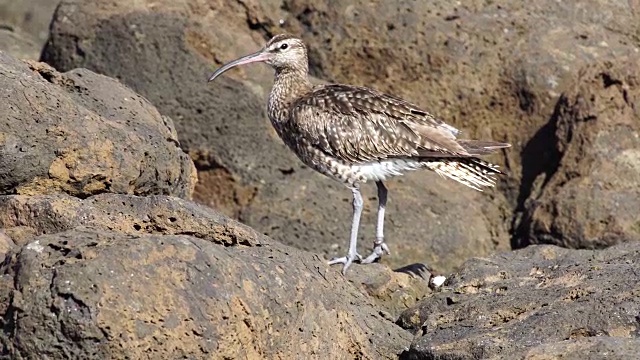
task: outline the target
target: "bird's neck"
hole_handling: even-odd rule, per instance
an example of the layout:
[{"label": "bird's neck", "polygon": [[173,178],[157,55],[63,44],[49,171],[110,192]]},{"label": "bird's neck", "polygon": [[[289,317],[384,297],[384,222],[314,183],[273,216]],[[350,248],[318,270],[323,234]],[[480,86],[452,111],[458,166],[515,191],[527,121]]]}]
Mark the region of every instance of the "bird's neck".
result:
[{"label": "bird's neck", "polygon": [[275,75],[275,81],[269,97],[268,110],[269,117],[277,132],[282,136],[282,132],[285,124],[289,121],[289,112],[291,104],[298,98],[312,90],[312,84],[310,83],[306,69],[277,69]]}]

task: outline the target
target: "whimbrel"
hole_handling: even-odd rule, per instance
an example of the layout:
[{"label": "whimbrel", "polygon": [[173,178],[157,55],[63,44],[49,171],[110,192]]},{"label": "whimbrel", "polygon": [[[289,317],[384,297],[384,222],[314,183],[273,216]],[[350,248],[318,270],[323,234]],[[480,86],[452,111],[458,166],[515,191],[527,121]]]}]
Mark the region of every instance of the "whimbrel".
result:
[{"label": "whimbrel", "polygon": [[[257,62],[268,63],[275,71],[275,79],[268,101],[268,116],[277,133],[302,162],[318,172],[343,183],[353,192],[353,215],[347,256],[331,259],[328,264],[343,264],[343,274],[357,258],[362,263],[372,263],[389,251],[383,232],[387,190],[383,181],[411,170],[428,169],[479,191],[484,187],[495,186],[495,174],[501,174],[497,167],[477,157],[511,145],[501,142],[458,139],[459,130],[436,118],[428,112],[403,99],[365,87],[337,84],[313,86],[309,81],[307,48],[301,39],[285,34],[273,36],[261,50],[225,64],[210,76],[209,81],[213,81],[224,72],[239,65]],[[358,231],[363,204],[360,186],[367,181],[376,182],[378,192],[378,208],[375,240],[372,253],[363,259],[356,251]]]}]

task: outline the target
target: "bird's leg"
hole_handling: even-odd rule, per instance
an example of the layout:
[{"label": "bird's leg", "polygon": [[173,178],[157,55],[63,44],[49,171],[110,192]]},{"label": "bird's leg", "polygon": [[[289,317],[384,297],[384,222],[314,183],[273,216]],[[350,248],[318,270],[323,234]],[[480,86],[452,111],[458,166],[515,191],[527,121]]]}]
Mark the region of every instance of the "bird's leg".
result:
[{"label": "bird's leg", "polygon": [[375,260],[379,258],[385,253],[390,254],[389,248],[384,241],[384,235],[383,231],[384,225],[384,217],[386,205],[387,197],[387,190],[382,181],[377,181],[376,183],[378,191],[378,199],[379,203],[377,216],[376,233],[376,239],[374,242],[374,247],[372,253],[361,261],[365,264],[374,262]]},{"label": "bird's leg", "polygon": [[358,254],[356,249],[358,232],[359,225],[364,202],[362,196],[358,187],[352,187],[353,199],[353,215],[349,246],[347,256],[333,259],[329,261],[329,265],[338,264],[344,264],[342,272],[344,275],[352,263],[356,258],[361,259],[361,256]]}]

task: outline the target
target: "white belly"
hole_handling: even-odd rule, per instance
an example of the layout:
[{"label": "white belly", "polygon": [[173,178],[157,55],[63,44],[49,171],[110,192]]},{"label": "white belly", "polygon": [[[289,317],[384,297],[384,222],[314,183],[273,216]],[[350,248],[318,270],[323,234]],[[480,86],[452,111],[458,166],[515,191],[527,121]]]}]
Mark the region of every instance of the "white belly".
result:
[{"label": "white belly", "polygon": [[425,164],[420,162],[408,160],[396,159],[391,160],[385,160],[368,163],[365,164],[352,166],[352,171],[368,181],[382,181],[388,178],[402,175],[406,172],[423,168]]}]

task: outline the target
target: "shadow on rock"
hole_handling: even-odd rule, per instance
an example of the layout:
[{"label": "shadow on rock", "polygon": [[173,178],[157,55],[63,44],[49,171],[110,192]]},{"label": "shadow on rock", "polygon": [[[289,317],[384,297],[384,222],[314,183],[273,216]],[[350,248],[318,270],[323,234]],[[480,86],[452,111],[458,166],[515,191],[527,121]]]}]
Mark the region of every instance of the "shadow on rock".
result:
[{"label": "shadow on rock", "polygon": [[538,158],[529,164],[530,175],[522,185],[522,222],[515,224],[514,242],[518,247],[539,243],[547,243],[573,248],[603,248],[620,242],[640,240],[640,224],[636,216],[640,211],[640,191],[637,185],[640,178],[640,117],[636,105],[640,96],[640,75],[637,64],[640,58],[636,57],[616,62],[602,62],[585,67],[570,89],[559,100],[554,117],[539,133],[540,137],[532,139],[526,149],[525,157]]}]

